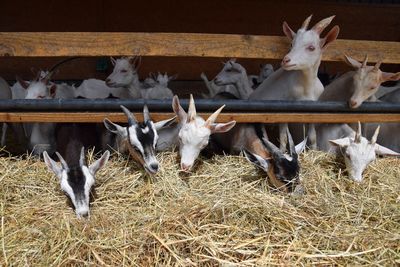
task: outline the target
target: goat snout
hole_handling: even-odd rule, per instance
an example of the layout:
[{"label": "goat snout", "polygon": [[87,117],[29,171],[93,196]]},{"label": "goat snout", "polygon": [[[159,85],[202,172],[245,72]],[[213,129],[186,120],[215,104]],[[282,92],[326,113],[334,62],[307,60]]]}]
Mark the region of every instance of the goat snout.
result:
[{"label": "goat snout", "polygon": [[352,99],[351,100],[350,98],[349,103],[350,108],[356,108],[358,105],[357,101],[356,101]]},{"label": "goat snout", "polygon": [[189,171],[190,170],[192,166],[190,165],[184,164],[186,163],[181,163],[181,170],[185,171]]},{"label": "goat snout", "polygon": [[157,172],[159,167],[157,163],[152,163],[151,165],[150,163],[150,168],[155,172]]},{"label": "goat snout", "polygon": [[284,65],[286,65],[290,63],[291,59],[287,56],[286,55],[283,59],[281,64]]}]

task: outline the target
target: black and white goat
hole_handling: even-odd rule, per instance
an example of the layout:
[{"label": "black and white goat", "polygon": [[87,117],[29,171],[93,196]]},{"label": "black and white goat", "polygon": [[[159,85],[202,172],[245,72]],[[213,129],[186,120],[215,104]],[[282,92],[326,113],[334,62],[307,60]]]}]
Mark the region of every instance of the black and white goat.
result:
[{"label": "black and white goat", "polygon": [[157,131],[167,126],[175,120],[175,117],[154,123],[150,117],[149,110],[145,104],[143,112],[144,119],[143,123],[139,123],[131,112],[125,107],[121,105],[121,108],[127,117],[128,121],[128,125],[127,127],[116,124],[112,122],[108,119],[104,119],[104,125],[109,131],[117,135],[118,139],[117,144],[117,149],[124,154],[127,150],[134,160],[144,167],[147,172],[154,175],[160,167],[155,155],[155,150],[158,138],[158,134]]},{"label": "black and white goat", "polygon": [[56,154],[61,164],[57,164],[48,154],[45,150],[43,153],[43,158],[49,170],[55,173],[60,182],[61,188],[70,199],[78,218],[89,216],[89,210],[90,194],[95,181],[95,173],[106,164],[109,158],[110,152],[107,151],[102,154],[101,158],[89,165],[87,163],[85,153],[85,148],[95,145],[94,138],[98,132],[95,125],[62,124],[57,126],[56,132],[57,140],[57,150]]}]

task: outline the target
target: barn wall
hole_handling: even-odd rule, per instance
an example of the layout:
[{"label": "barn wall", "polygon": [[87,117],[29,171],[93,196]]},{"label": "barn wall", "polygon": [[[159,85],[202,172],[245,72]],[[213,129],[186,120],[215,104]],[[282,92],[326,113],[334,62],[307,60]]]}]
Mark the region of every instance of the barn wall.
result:
[{"label": "barn wall", "polygon": [[[75,0],[29,1],[15,0],[2,3],[2,14],[0,18],[0,31],[74,31],[171,32],[189,32],[282,35],[281,24],[285,20],[294,28],[298,27],[304,18],[311,14],[315,14],[314,21],[335,14],[334,23],[341,26],[340,38],[391,41],[400,41],[400,4],[372,4],[330,1],[282,0],[284,1],[242,0],[218,1],[212,0],[190,1],[185,0],[167,1],[127,1],[93,0],[79,1]],[[222,66],[218,63],[223,59],[189,58],[144,58],[140,74],[143,79],[150,71],[168,71],[168,73],[179,73],[179,79],[198,79],[200,72],[205,70],[209,76],[215,75]],[[0,64],[0,75],[12,80],[17,72],[28,79],[30,75],[30,67],[47,68],[60,59],[4,58]],[[57,79],[80,79],[90,77],[104,78],[108,72],[96,71],[96,59],[82,59],[64,66]],[[259,63],[265,60],[240,60],[252,73],[257,72]],[[325,64],[330,71],[345,69],[344,64]],[[389,66],[391,70],[398,69],[398,66]]]}]

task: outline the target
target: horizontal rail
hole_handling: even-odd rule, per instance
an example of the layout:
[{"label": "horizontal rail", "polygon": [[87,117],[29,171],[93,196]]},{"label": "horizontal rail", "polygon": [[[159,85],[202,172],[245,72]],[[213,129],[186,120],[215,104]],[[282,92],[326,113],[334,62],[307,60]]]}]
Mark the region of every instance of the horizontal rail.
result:
[{"label": "horizontal rail", "polygon": [[[221,122],[227,122],[233,120],[242,123],[278,123],[282,122],[295,123],[342,123],[369,122],[400,122],[400,114],[384,114],[348,113],[307,113],[221,113],[216,121]],[[121,112],[28,112],[0,112],[0,122],[86,122],[91,123],[102,122],[105,117],[115,122],[127,122],[126,116]],[[169,112],[168,113],[152,112],[151,116],[154,121],[164,120],[172,117],[176,114]],[[197,114],[206,119],[212,113],[206,113],[202,112]],[[142,113],[134,113],[137,120],[143,120]]]},{"label": "horizontal rail", "polygon": [[[267,36],[223,34],[179,33],[121,33],[99,32],[0,32],[0,56],[39,57],[84,56],[119,56],[128,55],[196,57],[224,57],[280,59],[287,53],[290,46],[286,37],[278,36]],[[323,54],[323,61],[342,61],[344,53],[361,60],[367,53],[371,62],[382,60],[386,63],[400,64],[400,42],[389,42],[339,39],[332,43]]]},{"label": "horizontal rail", "polygon": [[[293,101],[271,100],[228,100],[206,99],[195,99],[196,107],[197,111],[209,112],[214,111],[225,104],[224,112],[235,112],[272,113],[276,112],[285,113],[289,112],[296,113],[316,112],[319,113],[378,113],[382,114],[387,113],[395,113],[400,114],[400,104],[377,102],[366,102],[356,109],[350,109],[347,102],[330,102],[308,101]],[[24,111],[33,112],[37,112],[41,111],[50,112],[80,111],[103,112],[121,111],[120,105],[124,105],[130,110],[139,112],[143,110],[144,103],[146,104],[151,112],[172,112],[172,99],[160,100],[128,99],[24,99],[17,99],[15,100],[0,100],[0,111],[15,112]],[[181,99],[180,102],[183,108],[188,109],[188,99]]]}]

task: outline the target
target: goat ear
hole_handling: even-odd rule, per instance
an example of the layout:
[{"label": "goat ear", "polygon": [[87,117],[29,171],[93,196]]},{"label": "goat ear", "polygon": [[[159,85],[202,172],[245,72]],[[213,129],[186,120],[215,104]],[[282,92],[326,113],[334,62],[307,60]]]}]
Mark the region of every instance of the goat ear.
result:
[{"label": "goat ear", "polygon": [[176,94],[173,98],[172,106],[173,110],[178,117],[180,123],[184,123],[187,122],[187,114],[184,110],[180,104],[179,99],[177,95]]},{"label": "goat ear", "polygon": [[109,131],[118,135],[122,137],[126,137],[127,136],[127,132],[126,128],[112,122],[108,119],[106,117],[103,121],[104,125],[108,131]]},{"label": "goat ear", "polygon": [[110,154],[111,153],[107,150],[108,151],[104,152],[100,159],[96,160],[94,163],[90,164],[89,169],[92,174],[94,174],[100,169],[105,166],[105,165],[108,161]]},{"label": "goat ear", "polygon": [[305,149],[308,138],[306,137],[303,141],[295,146],[296,155],[297,154],[301,154],[304,150]]},{"label": "goat ear", "polygon": [[116,59],[112,57],[110,57],[110,60],[113,66],[115,66],[116,62]]},{"label": "goat ear", "polygon": [[211,131],[211,133],[222,133],[226,132],[230,130],[235,126],[236,122],[237,121],[231,121],[227,123],[221,123],[211,124],[209,127]]},{"label": "goat ear", "polygon": [[295,38],[296,34],[290,27],[287,23],[288,22],[284,21],[282,26],[284,34],[291,40],[293,40]]},{"label": "goat ear", "polygon": [[394,73],[382,72],[381,75],[381,79],[380,77],[381,82],[390,81],[395,81],[400,80],[400,72]]},{"label": "goat ear", "polygon": [[62,167],[56,163],[53,159],[51,159],[46,151],[44,151],[43,154],[43,158],[45,163],[50,171],[51,171],[60,179],[61,179],[62,169]]},{"label": "goat ear", "polygon": [[157,131],[165,127],[171,126],[175,121],[177,117],[178,116],[174,116],[173,118],[168,119],[154,123],[155,128]]},{"label": "goat ear", "polygon": [[357,69],[361,68],[362,64],[362,63],[350,57],[351,56],[344,55],[345,62],[350,66],[355,68]]},{"label": "goat ear", "polygon": [[247,160],[258,167],[264,170],[264,171],[268,171],[269,165],[268,160],[264,159],[260,156],[256,154],[254,154],[246,150],[243,150],[244,155]]},{"label": "goat ear", "polygon": [[329,141],[333,146],[346,147],[350,145],[350,138],[346,137],[344,138],[342,138],[333,140],[329,140]]},{"label": "goat ear", "polygon": [[384,156],[400,156],[400,153],[394,151],[386,147],[382,146],[378,144],[375,144],[375,152],[377,155]]},{"label": "goat ear", "polygon": [[27,89],[29,86],[29,82],[28,82],[24,80],[19,76],[16,76],[16,79],[18,83],[20,83],[21,86],[25,89]]},{"label": "goat ear", "polygon": [[335,25],[326,35],[321,41],[321,48],[325,48],[324,49],[332,42],[337,39],[340,30],[339,26]]}]

